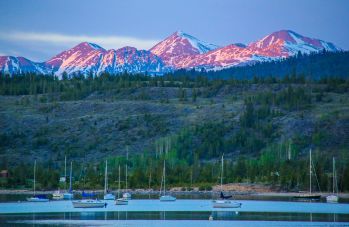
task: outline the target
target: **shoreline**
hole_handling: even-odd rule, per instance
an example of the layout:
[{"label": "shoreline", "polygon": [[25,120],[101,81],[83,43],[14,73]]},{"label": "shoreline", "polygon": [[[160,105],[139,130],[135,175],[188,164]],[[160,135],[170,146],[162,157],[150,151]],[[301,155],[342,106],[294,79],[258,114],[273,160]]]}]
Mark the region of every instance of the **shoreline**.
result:
[{"label": "shoreline", "polygon": [[[240,191],[229,191],[223,192],[230,194],[237,196],[265,197],[292,197],[304,194],[304,192],[262,192]],[[185,191],[169,190],[168,193],[175,195],[197,195],[201,194],[205,195],[212,195],[210,194],[216,195],[220,193],[218,190],[204,191],[195,190],[191,191]],[[28,195],[33,194],[33,190],[21,189],[0,189],[0,195]],[[156,190],[140,189],[135,189],[133,190],[127,190],[129,193],[134,194],[144,195],[148,194],[155,195],[161,192]],[[56,190],[50,191],[52,190],[46,190],[44,191],[36,191],[37,194],[53,194]],[[84,190],[84,192],[89,193],[93,192],[98,194],[102,194],[105,190]],[[341,198],[349,199],[349,193],[340,193],[337,195]],[[322,192],[320,193],[313,193],[316,194],[321,195],[321,197],[325,197],[333,193],[329,192]],[[83,190],[73,190],[74,193],[81,194]],[[117,193],[117,190],[111,190],[110,193]],[[121,190],[121,193],[125,192],[125,190]]]}]

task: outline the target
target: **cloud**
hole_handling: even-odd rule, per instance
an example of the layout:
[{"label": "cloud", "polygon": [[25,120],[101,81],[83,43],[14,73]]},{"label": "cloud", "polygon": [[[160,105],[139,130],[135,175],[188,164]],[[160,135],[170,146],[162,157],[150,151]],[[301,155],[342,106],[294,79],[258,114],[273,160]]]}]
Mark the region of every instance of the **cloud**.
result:
[{"label": "cloud", "polygon": [[71,35],[55,33],[24,32],[0,32],[0,39],[3,40],[12,42],[16,41],[27,42],[44,42],[49,44],[60,45],[74,45],[78,43],[84,42],[88,42],[95,43],[107,49],[117,49],[126,46],[131,46],[135,47],[139,49],[148,49],[155,45],[159,40],[146,39],[142,39],[133,37],[121,36],[98,36],[76,35]]}]

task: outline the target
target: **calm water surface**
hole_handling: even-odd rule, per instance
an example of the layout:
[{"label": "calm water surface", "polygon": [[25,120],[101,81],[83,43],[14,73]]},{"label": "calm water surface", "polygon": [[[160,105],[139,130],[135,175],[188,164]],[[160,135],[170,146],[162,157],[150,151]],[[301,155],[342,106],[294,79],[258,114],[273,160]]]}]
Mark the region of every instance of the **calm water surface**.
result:
[{"label": "calm water surface", "polygon": [[[178,200],[175,202],[160,202],[159,200],[149,199],[147,195],[142,195],[134,196],[134,198],[143,198],[131,200],[127,206],[118,206],[114,205],[113,201],[108,201],[108,208],[80,209],[73,208],[71,201],[52,201],[45,203],[38,203],[22,202],[29,195],[0,195],[0,226],[112,226],[178,226],[182,227],[191,226],[258,226],[320,226],[349,226],[349,204],[345,203],[331,204],[320,202],[295,202],[288,198],[284,198],[283,201],[237,200],[243,204],[241,208],[235,209],[217,209],[212,207],[211,197],[199,196],[192,199],[193,196],[177,196]],[[208,220],[211,215],[213,218],[213,222]]]}]

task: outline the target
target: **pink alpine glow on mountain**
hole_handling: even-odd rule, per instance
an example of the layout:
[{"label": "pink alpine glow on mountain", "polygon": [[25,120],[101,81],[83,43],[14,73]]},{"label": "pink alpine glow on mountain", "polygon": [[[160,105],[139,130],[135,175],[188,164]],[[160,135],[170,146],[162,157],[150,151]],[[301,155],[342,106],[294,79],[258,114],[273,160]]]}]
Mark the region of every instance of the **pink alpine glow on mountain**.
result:
[{"label": "pink alpine glow on mountain", "polygon": [[84,42],[55,56],[47,61],[42,63],[37,63],[22,57],[4,56],[0,57],[0,72],[12,74],[17,73],[25,73],[29,72],[41,74],[52,73],[60,77],[65,71],[67,75],[81,74],[86,75],[92,74],[97,75],[104,73],[117,74],[122,72],[135,73],[147,73],[155,75],[159,75],[173,70],[182,68],[189,69],[193,68],[198,69],[214,70],[241,65],[284,58],[300,53],[307,54],[324,50],[329,51],[338,51],[342,50],[331,43],[316,39],[306,37],[289,30],[281,30],[266,36],[246,46],[242,44],[232,44],[222,47],[202,41],[192,36],[181,31],[176,32],[157,44],[149,50],[138,50],[133,47],[125,47],[115,50],[106,50],[96,44]]},{"label": "pink alpine glow on mountain", "polygon": [[[258,61],[268,61],[285,57],[293,56],[299,52],[308,54],[312,52],[318,52],[322,50],[333,51],[337,51],[342,50],[333,44],[321,40],[304,37],[292,31],[286,30],[280,30],[282,31],[275,32],[261,39],[246,46],[232,44],[221,48],[213,48],[201,53],[187,51],[184,55],[181,51],[181,45],[177,42],[184,43],[183,39],[178,38],[178,35],[175,33],[155,46],[150,50],[164,59],[165,63],[177,69],[182,68],[194,68],[217,69],[255,62]],[[184,50],[190,50],[194,46],[186,45],[188,47]]]},{"label": "pink alpine glow on mountain", "polygon": [[53,71],[57,75],[61,75],[64,71],[69,75],[75,73],[88,74],[92,73],[98,75],[104,72],[107,72],[112,74],[124,72],[138,73],[143,72],[151,72],[156,73],[161,71],[165,67],[161,59],[157,56],[146,50],[138,50],[133,47],[124,47],[117,50],[106,50],[95,44],[84,42],[72,48],[57,55],[44,64]]},{"label": "pink alpine glow on mountain", "polygon": [[152,53],[162,58],[164,62],[168,65],[175,66],[180,62],[187,58],[189,56],[193,56],[205,53],[212,50],[213,50],[219,47],[213,44],[206,43],[201,41],[196,38],[181,31],[177,31],[167,38],[154,46],[150,50]]}]

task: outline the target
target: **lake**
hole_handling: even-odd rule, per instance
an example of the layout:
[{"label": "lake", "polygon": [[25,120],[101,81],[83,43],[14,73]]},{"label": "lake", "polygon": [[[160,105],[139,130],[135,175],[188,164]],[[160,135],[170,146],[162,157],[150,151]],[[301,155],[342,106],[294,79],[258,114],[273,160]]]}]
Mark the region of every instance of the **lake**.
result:
[{"label": "lake", "polygon": [[[130,201],[128,206],[116,206],[113,201],[108,201],[107,208],[90,208],[86,209],[73,207],[71,201],[52,201],[45,203],[17,202],[5,202],[0,203],[0,226],[7,226],[94,226],[179,226],[183,227],[188,226],[302,226],[349,226],[349,204],[345,203],[340,203],[332,204],[320,202],[271,201],[251,200],[236,200],[244,205],[240,208],[217,209],[212,207],[212,201],[209,199],[179,199],[175,202],[161,202],[155,199],[135,199]],[[213,218],[213,222],[208,220],[211,215]]]}]

